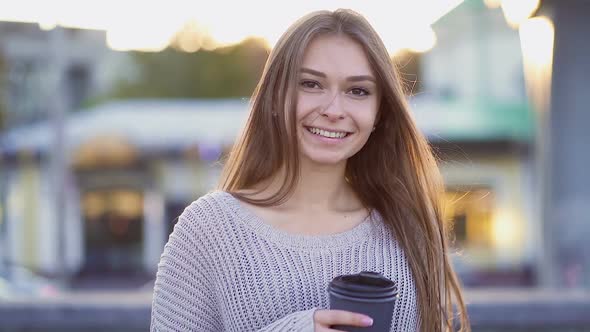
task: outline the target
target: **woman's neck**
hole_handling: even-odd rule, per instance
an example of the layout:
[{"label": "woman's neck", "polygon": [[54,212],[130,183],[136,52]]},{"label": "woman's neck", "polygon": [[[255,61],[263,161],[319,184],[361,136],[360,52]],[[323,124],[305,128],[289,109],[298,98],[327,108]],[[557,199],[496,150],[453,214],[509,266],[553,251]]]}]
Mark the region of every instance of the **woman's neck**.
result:
[{"label": "woman's neck", "polygon": [[[287,201],[280,205],[279,209],[307,212],[341,211],[354,209],[358,209],[361,204],[358,198],[345,178],[345,174],[346,162],[336,165],[317,165],[301,160],[301,168],[300,177]],[[277,192],[283,183],[286,176],[284,169],[282,169],[271,179],[263,184],[262,188],[266,187],[257,197],[267,197]]]}]

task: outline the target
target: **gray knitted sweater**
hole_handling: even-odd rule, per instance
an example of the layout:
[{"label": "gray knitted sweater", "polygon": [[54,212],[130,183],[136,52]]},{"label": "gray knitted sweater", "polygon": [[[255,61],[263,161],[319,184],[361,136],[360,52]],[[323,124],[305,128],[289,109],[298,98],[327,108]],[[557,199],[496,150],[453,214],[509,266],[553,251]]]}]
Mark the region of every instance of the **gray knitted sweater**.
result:
[{"label": "gray knitted sweater", "polygon": [[390,232],[382,223],[380,215],[374,210],[362,223],[347,231],[335,234],[314,236],[288,233],[266,223],[230,194],[222,191],[215,191],[200,198],[188,206],[181,215],[166,245],[159,264],[153,298],[151,318],[151,331],[228,331],[245,332],[296,331],[313,332],[313,314],[315,310],[329,308],[327,285],[335,276],[369,270],[379,272],[398,283],[399,297],[396,303],[391,331],[418,331],[418,319],[415,284],[404,254]]}]

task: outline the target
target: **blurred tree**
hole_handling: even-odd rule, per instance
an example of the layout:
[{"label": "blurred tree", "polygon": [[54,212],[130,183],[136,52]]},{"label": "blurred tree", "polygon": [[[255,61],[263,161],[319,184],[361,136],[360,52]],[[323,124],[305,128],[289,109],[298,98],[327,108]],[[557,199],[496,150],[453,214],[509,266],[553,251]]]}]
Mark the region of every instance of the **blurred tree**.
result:
[{"label": "blurred tree", "polygon": [[132,56],[137,67],[137,73],[135,77],[119,81],[109,97],[122,98],[222,98],[247,96],[252,93],[260,77],[269,52],[263,41],[256,39],[248,39],[239,44],[211,51],[205,50],[189,53],[178,50],[175,44],[161,52],[155,53],[133,52]]}]

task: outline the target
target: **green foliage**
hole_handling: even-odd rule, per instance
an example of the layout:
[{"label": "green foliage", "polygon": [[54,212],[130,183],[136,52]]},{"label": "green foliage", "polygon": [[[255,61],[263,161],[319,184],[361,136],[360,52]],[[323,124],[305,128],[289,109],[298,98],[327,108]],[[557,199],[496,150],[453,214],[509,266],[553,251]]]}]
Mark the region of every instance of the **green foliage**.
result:
[{"label": "green foliage", "polygon": [[122,98],[224,98],[250,96],[253,91],[259,79],[268,55],[268,50],[263,43],[255,39],[249,39],[237,45],[211,51],[201,50],[194,53],[187,53],[172,48],[156,53],[133,52],[132,56],[138,70],[138,75],[135,79],[119,81],[109,97]]}]

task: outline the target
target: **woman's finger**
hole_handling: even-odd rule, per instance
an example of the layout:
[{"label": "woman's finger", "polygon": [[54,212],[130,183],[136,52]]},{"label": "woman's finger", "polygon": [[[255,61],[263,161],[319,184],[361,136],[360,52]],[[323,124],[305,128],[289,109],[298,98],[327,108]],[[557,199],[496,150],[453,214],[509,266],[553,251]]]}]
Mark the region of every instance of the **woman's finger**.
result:
[{"label": "woman's finger", "polygon": [[323,325],[329,326],[336,325],[346,325],[364,327],[372,325],[372,319],[365,315],[348,311],[340,310],[317,310],[314,315],[314,321]]}]

